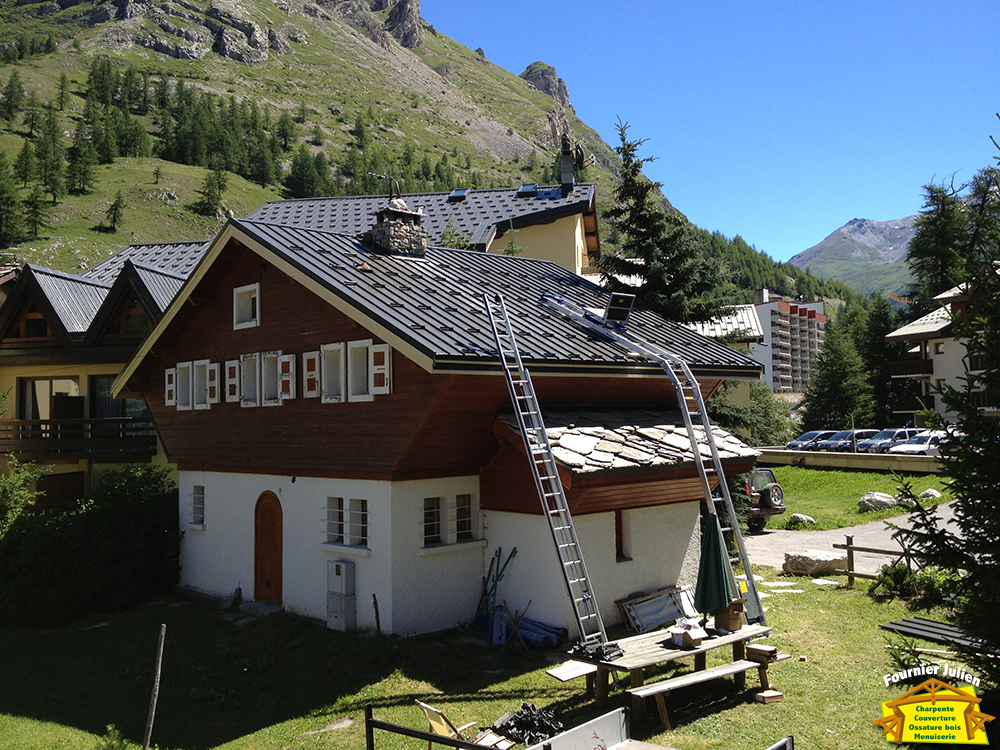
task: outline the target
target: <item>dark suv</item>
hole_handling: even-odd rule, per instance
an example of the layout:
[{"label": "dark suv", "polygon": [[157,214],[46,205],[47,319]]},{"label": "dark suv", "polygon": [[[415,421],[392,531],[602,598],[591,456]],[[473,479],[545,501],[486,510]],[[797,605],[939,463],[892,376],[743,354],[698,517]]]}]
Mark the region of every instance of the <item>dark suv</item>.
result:
[{"label": "dark suv", "polygon": [[771,470],[758,468],[749,473],[746,490],[751,502],[746,513],[748,527],[751,532],[758,532],[764,529],[770,516],[784,514],[786,509],[783,503],[783,491]]}]

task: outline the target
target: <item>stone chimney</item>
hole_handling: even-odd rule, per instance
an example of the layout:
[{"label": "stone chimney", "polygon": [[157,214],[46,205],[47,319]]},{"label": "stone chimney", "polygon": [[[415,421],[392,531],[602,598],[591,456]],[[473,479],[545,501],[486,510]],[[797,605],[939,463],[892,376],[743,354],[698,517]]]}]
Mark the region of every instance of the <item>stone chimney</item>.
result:
[{"label": "stone chimney", "polygon": [[754,291],[754,304],[757,305],[765,304],[770,301],[770,297],[769,290],[765,288]]},{"label": "stone chimney", "polygon": [[424,256],[428,242],[426,229],[422,225],[423,213],[410,211],[406,203],[400,198],[392,198],[388,205],[376,212],[376,223],[364,237],[378,249],[391,254],[399,254],[415,256]]},{"label": "stone chimney", "polygon": [[575,159],[570,140],[567,134],[563,134],[560,161],[560,181],[564,192],[571,191],[575,185],[574,168],[574,163]]}]

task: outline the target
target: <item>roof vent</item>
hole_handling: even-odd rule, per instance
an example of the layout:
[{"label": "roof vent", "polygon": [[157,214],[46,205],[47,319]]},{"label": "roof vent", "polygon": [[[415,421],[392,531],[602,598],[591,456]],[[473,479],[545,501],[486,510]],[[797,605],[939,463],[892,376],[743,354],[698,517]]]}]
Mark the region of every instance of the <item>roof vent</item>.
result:
[{"label": "roof vent", "polygon": [[528,197],[533,197],[537,195],[538,189],[538,183],[525,183],[520,186],[517,193],[517,198]]},{"label": "roof vent", "polygon": [[455,188],[450,194],[448,198],[448,202],[461,202],[466,200],[470,192],[470,188]]}]

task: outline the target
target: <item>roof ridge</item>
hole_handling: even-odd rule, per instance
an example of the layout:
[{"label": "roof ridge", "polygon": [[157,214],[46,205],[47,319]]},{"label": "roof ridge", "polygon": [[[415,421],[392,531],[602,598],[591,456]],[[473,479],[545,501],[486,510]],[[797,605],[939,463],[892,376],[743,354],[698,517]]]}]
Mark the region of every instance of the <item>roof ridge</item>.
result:
[{"label": "roof ridge", "polygon": [[88,277],[81,274],[73,274],[55,269],[30,263],[25,263],[24,267],[32,272],[36,274],[40,273],[70,281],[87,284],[110,290],[112,284]]},{"label": "roof ridge", "polygon": [[[263,206],[284,203],[328,201],[357,201],[384,198],[388,200],[394,196],[375,194],[365,195],[321,196],[305,198],[273,199],[262,204],[255,211]],[[516,192],[520,189],[516,187],[490,188],[477,188],[469,187],[469,195],[487,193]],[[453,190],[417,193],[400,193],[402,197],[449,196]],[[538,191],[557,189],[561,189],[562,185],[558,184],[544,185],[538,184]],[[595,187],[596,183],[586,182],[574,184],[574,189],[578,187]]]}]

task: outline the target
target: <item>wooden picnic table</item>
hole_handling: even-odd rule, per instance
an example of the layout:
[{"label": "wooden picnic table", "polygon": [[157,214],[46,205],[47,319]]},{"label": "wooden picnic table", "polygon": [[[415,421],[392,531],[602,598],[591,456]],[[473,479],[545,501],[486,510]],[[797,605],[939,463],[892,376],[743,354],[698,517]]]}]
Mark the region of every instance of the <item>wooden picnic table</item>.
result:
[{"label": "wooden picnic table", "polygon": [[[628,671],[631,679],[630,688],[635,688],[644,684],[644,669],[694,655],[696,672],[706,668],[706,655],[708,651],[731,645],[734,663],[746,658],[746,641],[767,635],[773,629],[759,624],[750,624],[733,633],[708,635],[699,646],[691,648],[678,648],[673,645],[672,636],[667,630],[661,630],[629,637],[615,641],[624,653],[613,660],[588,659],[578,654],[572,654],[573,660],[590,662],[598,668],[595,677],[595,692],[598,705],[605,706],[608,696],[610,671]],[[633,713],[640,721],[645,715],[645,699],[633,696],[632,703]],[[745,671],[733,675],[737,687],[742,689],[745,685]]]}]

